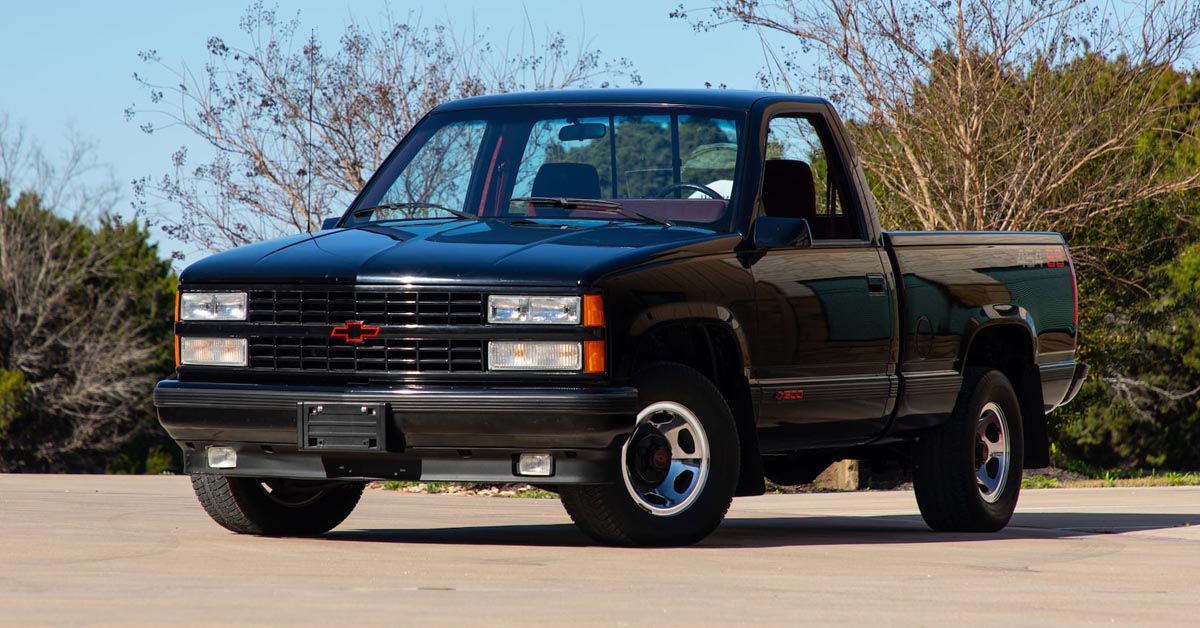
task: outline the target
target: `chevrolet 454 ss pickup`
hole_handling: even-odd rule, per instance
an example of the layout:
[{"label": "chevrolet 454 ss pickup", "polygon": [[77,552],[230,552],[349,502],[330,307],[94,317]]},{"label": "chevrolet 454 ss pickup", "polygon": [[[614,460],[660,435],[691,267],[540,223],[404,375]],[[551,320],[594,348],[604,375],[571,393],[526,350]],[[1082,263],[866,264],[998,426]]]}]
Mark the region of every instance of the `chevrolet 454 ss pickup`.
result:
[{"label": "chevrolet 454 ss pickup", "polygon": [[894,457],[911,464],[917,501],[925,521],[935,530],[994,531],[1006,526],[1017,502],[1023,467],[1048,464],[1046,413],[1073,398],[1088,370],[1076,362],[1077,292],[1071,258],[1061,235],[1049,233],[884,232],[847,133],[828,102],[820,99],[735,91],[582,90],[479,97],[437,106],[398,144],[341,218],[329,219],[321,231],[246,246],[203,259],[182,272],[176,326],[177,376],[157,384],[154,395],[161,423],[182,448],[199,502],[216,522],[240,534],[297,535],[323,534],[348,517],[369,480],[439,480],[494,483],[525,482],[555,490],[576,525],[599,542],[634,545],[688,544],[703,539],[721,522],[734,496],[762,494],[766,479],[785,485],[806,483],[834,460]]}]

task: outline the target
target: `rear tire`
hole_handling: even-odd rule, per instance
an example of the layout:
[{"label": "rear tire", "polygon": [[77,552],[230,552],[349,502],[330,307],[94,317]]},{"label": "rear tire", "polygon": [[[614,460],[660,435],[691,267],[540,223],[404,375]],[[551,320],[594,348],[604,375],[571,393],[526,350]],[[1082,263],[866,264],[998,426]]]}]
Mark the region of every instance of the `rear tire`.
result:
[{"label": "rear tire", "polygon": [[731,411],[717,388],[699,372],[680,364],[657,364],[641,371],[634,377],[640,404],[638,426],[621,451],[621,482],[605,485],[560,487],[560,496],[565,509],[580,529],[596,541],[607,544],[631,546],[678,546],[694,544],[709,535],[722,521],[730,505],[737,483],[740,466],[739,438]]},{"label": "rear tire", "polygon": [[191,478],[194,490],[203,508],[216,523],[236,533],[272,536],[314,536],[326,533],[346,519],[357,504],[364,489],[364,483],[338,483],[246,478],[207,474],[193,474]]},{"label": "rear tire", "polygon": [[929,527],[937,531],[994,532],[1005,527],[1014,512],[1020,492],[1023,464],[1023,437],[1020,404],[1011,384],[1002,372],[985,369],[968,369],[954,411],[948,422],[924,434],[915,445],[913,477],[917,502],[923,518]]}]

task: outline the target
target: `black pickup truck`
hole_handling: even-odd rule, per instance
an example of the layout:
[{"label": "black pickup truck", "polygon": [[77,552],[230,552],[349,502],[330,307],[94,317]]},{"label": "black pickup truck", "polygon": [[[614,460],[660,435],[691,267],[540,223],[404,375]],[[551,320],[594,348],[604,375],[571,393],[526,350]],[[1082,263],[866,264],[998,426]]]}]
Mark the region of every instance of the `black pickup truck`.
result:
[{"label": "black pickup truck", "polygon": [[369,480],[440,480],[495,483],[525,482],[557,491],[574,522],[598,542],[634,545],[688,544],[702,539],[720,523],[734,496],[762,494],[766,479],[785,485],[806,483],[834,460],[892,457],[911,464],[917,501],[927,523],[936,530],[995,531],[1006,525],[1018,500],[1022,468],[1048,464],[1046,413],[1074,397],[1088,369],[1075,361],[1079,301],[1071,258],[1061,235],[1050,233],[885,232],[846,131],[826,100],[779,94],[714,90],[581,90],[477,97],[438,106],[411,130],[344,213],[317,232],[241,247],[195,262],[182,273],[175,330],[177,373],[153,391],[161,423],[182,448],[199,502],[218,523],[235,532],[274,535],[322,534],[347,518]]}]

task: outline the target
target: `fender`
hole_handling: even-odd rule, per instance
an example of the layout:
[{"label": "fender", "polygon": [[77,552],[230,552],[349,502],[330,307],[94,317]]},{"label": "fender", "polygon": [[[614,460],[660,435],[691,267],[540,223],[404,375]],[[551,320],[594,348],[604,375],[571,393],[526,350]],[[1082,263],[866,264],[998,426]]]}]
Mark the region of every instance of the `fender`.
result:
[{"label": "fender", "polygon": [[1019,327],[1024,331],[1029,343],[1029,354],[1036,365],[1038,353],[1036,328],[1033,318],[1026,308],[1009,304],[990,304],[979,307],[967,322],[967,329],[963,331],[964,339],[960,346],[956,370],[961,374],[974,343],[982,332],[1002,325]]},{"label": "fender", "polygon": [[625,378],[630,376],[638,352],[637,347],[641,338],[651,333],[669,326],[691,324],[705,326],[716,326],[727,330],[735,341],[743,375],[748,377],[750,360],[749,343],[745,335],[744,326],[729,308],[715,303],[667,303],[646,308],[633,317],[624,334],[632,350],[625,352],[618,364],[618,371],[613,374]]}]

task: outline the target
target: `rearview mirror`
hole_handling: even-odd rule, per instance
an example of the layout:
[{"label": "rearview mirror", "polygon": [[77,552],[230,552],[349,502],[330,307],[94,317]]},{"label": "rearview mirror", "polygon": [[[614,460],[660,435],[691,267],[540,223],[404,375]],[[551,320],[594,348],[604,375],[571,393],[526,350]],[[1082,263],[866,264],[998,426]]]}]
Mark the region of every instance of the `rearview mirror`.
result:
[{"label": "rearview mirror", "polygon": [[596,139],[602,138],[606,135],[607,129],[606,125],[601,123],[574,123],[563,127],[559,130],[558,137],[560,141],[578,141]]},{"label": "rearview mirror", "polygon": [[810,225],[806,219],[772,216],[760,216],[755,222],[753,234],[753,242],[756,248],[764,249],[802,247],[811,246],[812,242]]},{"label": "rearview mirror", "polygon": [[321,230],[327,230],[336,228],[341,220],[341,217],[332,217],[323,219]]}]

